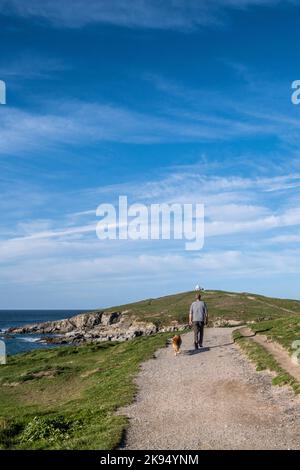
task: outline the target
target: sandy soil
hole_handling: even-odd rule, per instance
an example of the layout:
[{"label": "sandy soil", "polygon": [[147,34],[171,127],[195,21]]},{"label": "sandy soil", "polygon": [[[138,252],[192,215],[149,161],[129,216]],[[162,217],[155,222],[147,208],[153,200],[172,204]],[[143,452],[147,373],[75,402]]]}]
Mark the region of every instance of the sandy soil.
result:
[{"label": "sandy soil", "polygon": [[192,333],[186,334],[183,338],[182,354],[175,358],[171,347],[157,351],[156,358],[144,363],[137,379],[139,390],[136,400],[132,405],[121,411],[131,419],[124,447],[130,449],[197,449],[300,449],[300,397],[296,397],[289,387],[276,387],[271,385],[271,374],[263,372],[257,373],[255,368],[232,342],[232,328],[210,328],[205,331],[205,344],[201,352],[194,353],[191,349],[192,345]]}]

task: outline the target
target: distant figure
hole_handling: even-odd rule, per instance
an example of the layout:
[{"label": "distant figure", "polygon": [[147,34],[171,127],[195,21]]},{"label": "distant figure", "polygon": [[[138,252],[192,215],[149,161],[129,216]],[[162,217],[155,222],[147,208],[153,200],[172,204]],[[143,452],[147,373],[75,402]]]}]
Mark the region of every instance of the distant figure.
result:
[{"label": "distant figure", "polygon": [[196,350],[200,347],[203,347],[204,325],[207,325],[208,321],[208,310],[205,302],[201,300],[201,294],[198,293],[196,296],[196,300],[191,304],[189,316],[189,321],[190,325],[193,325],[194,331],[194,344]]}]

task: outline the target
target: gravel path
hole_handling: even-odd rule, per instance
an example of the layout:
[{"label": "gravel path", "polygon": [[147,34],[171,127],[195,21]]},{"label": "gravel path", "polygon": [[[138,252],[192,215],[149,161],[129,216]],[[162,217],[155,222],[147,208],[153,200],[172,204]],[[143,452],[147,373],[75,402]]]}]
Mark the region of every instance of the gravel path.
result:
[{"label": "gravel path", "polygon": [[159,350],[155,358],[145,363],[137,379],[139,390],[136,402],[121,411],[131,419],[124,447],[128,449],[165,449],[169,450],[184,449],[300,449],[300,397],[296,397],[288,387],[276,387],[271,385],[271,374],[263,372],[257,373],[254,367],[232,342],[232,328],[210,328],[205,331],[205,346],[201,352],[194,353],[190,350],[192,343],[192,333],[186,334],[183,338],[182,354],[175,358],[171,347]]}]

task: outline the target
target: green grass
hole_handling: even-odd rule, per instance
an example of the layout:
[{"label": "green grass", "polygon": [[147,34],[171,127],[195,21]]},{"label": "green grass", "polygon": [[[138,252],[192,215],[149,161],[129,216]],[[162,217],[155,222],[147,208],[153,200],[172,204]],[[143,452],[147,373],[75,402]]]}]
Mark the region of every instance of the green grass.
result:
[{"label": "green grass", "polygon": [[[253,331],[254,331],[258,334],[262,334],[272,341],[281,344],[291,355],[294,351],[292,348],[292,343],[297,340],[300,340],[300,315],[294,315],[292,316],[287,314],[285,317],[258,323],[250,325]],[[272,380],[275,384],[288,383],[292,386],[296,393],[300,393],[300,384],[297,382],[278,365],[273,358],[273,362],[277,364],[278,377]],[[262,350],[261,353],[262,355],[264,350],[266,355],[273,357],[265,351],[263,347],[256,345]],[[266,367],[273,371],[275,368]]]},{"label": "green grass", "polygon": [[[275,373],[272,382],[275,385],[287,385],[291,386],[296,394],[300,393],[300,384],[288,373],[282,368],[271,354],[262,346],[249,338],[243,337],[238,330],[233,333],[234,339],[252,362],[256,364],[256,371],[268,370]],[[267,327],[272,328],[272,322],[265,322],[263,329],[261,324],[252,325],[253,331],[260,331],[266,333],[265,328]],[[295,340],[296,329],[293,334],[289,333]],[[277,340],[276,335],[272,338]],[[275,320],[274,323],[278,321]],[[298,327],[299,319],[297,325]]]},{"label": "green grass", "polygon": [[286,349],[287,349],[291,354],[292,350],[291,346],[294,340],[300,340],[300,316],[294,316],[288,315],[284,318],[281,318],[270,321],[266,321],[256,324],[250,325],[253,330],[258,333],[262,333],[267,336],[271,340],[279,343]]},{"label": "green grass", "polygon": [[[264,297],[264,296],[246,293],[235,293],[209,290],[202,293],[203,299],[208,303],[210,319],[235,320],[243,322],[250,321],[261,321],[270,320],[290,315],[294,312],[300,314],[300,301]],[[128,310],[130,313],[143,320],[151,321],[158,325],[169,324],[173,319],[183,323],[187,321],[190,304],[195,299],[195,291],[192,292],[186,292],[153,299],[148,299],[138,302],[112,307],[107,311],[121,311]],[[289,312],[283,309],[292,310]]]},{"label": "green grass", "polygon": [[[290,354],[293,352],[292,343],[296,340],[300,340],[300,315],[292,315],[289,313],[283,313],[282,317],[269,320],[263,321],[249,325],[254,332],[265,335],[269,339],[282,345]],[[300,393],[300,384],[284,370],[264,347],[247,338],[243,338],[237,330],[233,335],[235,339],[250,359],[256,364],[257,370],[263,370],[267,369],[276,373],[273,379],[273,384],[281,385],[288,384],[294,389],[295,393]],[[292,304],[288,306],[292,311]]]},{"label": "green grass", "polygon": [[[136,391],[134,380],[141,363],[151,357],[156,350],[164,345],[171,333],[144,337],[123,343],[104,343],[74,347],[61,347],[49,350],[41,350],[9,357],[8,365],[0,367],[0,449],[112,449],[119,445],[127,425],[127,419],[115,413],[121,407],[132,402]],[[208,304],[210,320],[220,319],[225,323],[230,320],[237,320],[242,322],[256,321],[251,327],[257,332],[262,331],[272,339],[277,341],[290,351],[292,341],[300,338],[300,301],[276,299],[245,293],[234,293],[218,291],[204,291],[203,298]],[[127,311],[141,320],[152,321],[158,325],[166,325],[176,320],[182,323],[187,322],[189,307],[195,296],[195,292],[187,292],[115,307],[106,311]],[[269,369],[276,373],[274,383],[291,385],[297,393],[300,387],[292,379],[261,346],[242,338],[236,338],[240,345],[257,364],[258,370]]]},{"label": "green grass", "polygon": [[76,347],[62,347],[49,350],[42,350],[9,357],[8,364],[0,367],[0,449],[113,449],[119,444],[127,424],[127,419],[115,413],[117,409],[133,401],[136,390],[133,380],[141,363],[151,357],[157,349],[164,346],[171,334],[159,334],[154,336],[140,338],[129,342],[119,343],[106,343]]}]

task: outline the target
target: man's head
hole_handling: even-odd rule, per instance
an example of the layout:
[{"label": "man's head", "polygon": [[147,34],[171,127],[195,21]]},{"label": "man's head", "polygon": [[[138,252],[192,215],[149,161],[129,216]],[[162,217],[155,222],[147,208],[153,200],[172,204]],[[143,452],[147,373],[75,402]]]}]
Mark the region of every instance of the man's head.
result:
[{"label": "man's head", "polygon": [[201,300],[201,294],[200,293],[196,294],[195,300],[196,299],[197,300]]}]

